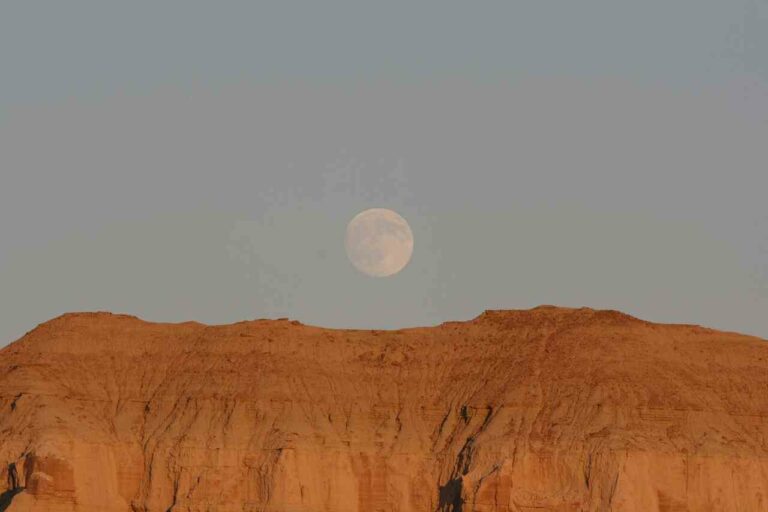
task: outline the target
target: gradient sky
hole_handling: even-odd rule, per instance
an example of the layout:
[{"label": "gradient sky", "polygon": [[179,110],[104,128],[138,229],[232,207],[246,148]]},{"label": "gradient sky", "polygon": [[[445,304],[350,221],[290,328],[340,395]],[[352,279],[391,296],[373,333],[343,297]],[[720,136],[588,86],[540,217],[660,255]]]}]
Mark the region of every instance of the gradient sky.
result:
[{"label": "gradient sky", "polygon": [[[212,323],[285,316],[324,326],[390,328],[472,318],[485,309],[532,307],[541,304],[619,309],[652,321],[701,324],[768,337],[768,0],[436,2],[21,1],[0,4],[0,345],[12,341],[37,324],[67,311],[109,310],[161,321],[195,320]],[[416,239],[413,261],[396,277],[375,280],[358,273],[344,256],[345,225],[360,209],[390,207],[409,220]]]}]

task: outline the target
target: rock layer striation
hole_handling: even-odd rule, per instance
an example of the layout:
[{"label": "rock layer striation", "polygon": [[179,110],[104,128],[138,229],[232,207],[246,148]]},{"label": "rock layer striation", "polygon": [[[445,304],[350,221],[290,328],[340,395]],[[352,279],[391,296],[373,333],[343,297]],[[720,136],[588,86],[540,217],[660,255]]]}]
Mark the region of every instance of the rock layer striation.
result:
[{"label": "rock layer striation", "polygon": [[742,511],[768,511],[768,341],[694,326],[653,324],[613,311],[541,307],[525,311],[487,311],[472,321],[390,331],[324,329],[286,320],[257,320],[222,326],[148,323],[131,316],[96,313],[68,314],[44,323],[0,352],[0,511],[102,512],[303,512]]}]

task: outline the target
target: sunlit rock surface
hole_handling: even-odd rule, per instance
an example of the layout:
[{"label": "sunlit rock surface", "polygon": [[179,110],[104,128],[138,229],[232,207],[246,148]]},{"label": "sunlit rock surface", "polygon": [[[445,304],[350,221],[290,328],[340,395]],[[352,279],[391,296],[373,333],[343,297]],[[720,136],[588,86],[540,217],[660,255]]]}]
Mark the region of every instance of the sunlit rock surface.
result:
[{"label": "sunlit rock surface", "polygon": [[612,311],[542,307],[527,311],[488,311],[472,321],[396,331],[328,330],[285,320],[259,320],[224,326],[148,323],[133,317],[103,313],[69,314],[45,323],[0,352],[0,511],[304,512],[699,511],[768,511],[768,341],[691,326],[652,324]]}]

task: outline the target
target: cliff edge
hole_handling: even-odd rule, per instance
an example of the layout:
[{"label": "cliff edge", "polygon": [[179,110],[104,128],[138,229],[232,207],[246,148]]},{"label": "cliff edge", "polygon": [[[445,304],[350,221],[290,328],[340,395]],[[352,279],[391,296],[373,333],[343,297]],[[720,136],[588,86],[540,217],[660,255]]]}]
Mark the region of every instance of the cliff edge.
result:
[{"label": "cliff edge", "polygon": [[391,331],[324,329],[286,320],[259,320],[219,326],[149,323],[130,316],[105,313],[67,314],[41,325],[0,352],[0,511],[101,512],[306,512],[741,511],[768,511],[768,341],[694,326],[652,324],[618,312],[545,306],[525,311],[488,311],[470,321]]}]

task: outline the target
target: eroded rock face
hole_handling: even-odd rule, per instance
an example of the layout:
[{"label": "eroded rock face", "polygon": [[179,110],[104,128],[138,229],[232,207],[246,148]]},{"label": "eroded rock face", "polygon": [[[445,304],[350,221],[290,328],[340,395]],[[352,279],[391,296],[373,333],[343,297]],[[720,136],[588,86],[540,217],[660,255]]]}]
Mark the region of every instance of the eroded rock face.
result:
[{"label": "eroded rock face", "polygon": [[65,315],[42,325],[0,353],[0,510],[16,511],[146,511],[373,512],[632,511],[768,511],[768,341],[695,327],[650,324],[616,312],[543,307],[528,311],[489,311],[472,321],[396,331],[327,330],[288,321],[261,320],[224,326],[147,323],[133,317],[101,313]]}]

